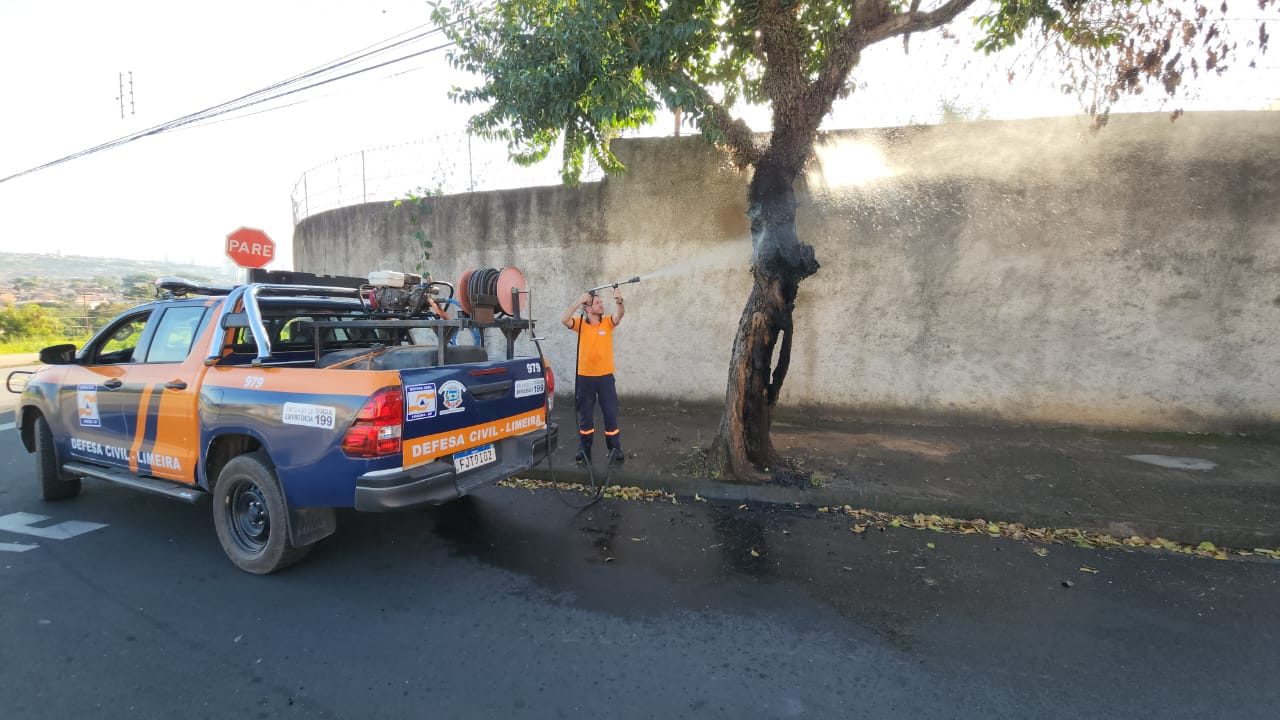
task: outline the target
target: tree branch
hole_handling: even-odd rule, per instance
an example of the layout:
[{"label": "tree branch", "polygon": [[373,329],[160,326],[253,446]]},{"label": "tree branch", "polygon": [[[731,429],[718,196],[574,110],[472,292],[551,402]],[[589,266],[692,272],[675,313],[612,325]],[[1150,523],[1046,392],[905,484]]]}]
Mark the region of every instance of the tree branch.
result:
[{"label": "tree branch", "polygon": [[793,2],[789,0],[765,0],[761,5],[760,17],[757,29],[764,56],[761,86],[765,95],[773,103],[775,118],[779,112],[786,113],[803,101],[806,84],[804,56],[805,51],[804,34],[800,29]]},{"label": "tree branch", "polygon": [[755,132],[740,118],[734,117],[725,106],[713,100],[708,95],[708,107],[712,121],[724,136],[724,142],[730,153],[730,159],[738,169],[756,166],[764,152],[755,142]]},{"label": "tree branch", "polygon": [[762,149],[756,144],[754,131],[740,118],[735,117],[726,106],[715,100],[708,90],[692,80],[688,75],[681,71],[673,71],[672,77],[693,90],[698,94],[698,104],[714,126],[724,136],[723,143],[729,151],[730,159],[738,169],[742,169],[753,166],[758,162],[763,153]]},{"label": "tree branch", "polygon": [[861,3],[842,32],[832,51],[824,60],[818,76],[808,89],[805,103],[831,103],[844,85],[862,50],[867,47],[890,37],[934,29],[950,22],[962,12],[974,4],[977,0],[951,0],[933,11],[922,13],[918,11],[919,0],[913,0],[908,13],[892,14],[886,2]]},{"label": "tree branch", "polygon": [[879,24],[866,29],[861,38],[861,47],[866,47],[894,36],[935,29],[952,21],[962,12],[974,4],[975,0],[951,0],[932,11],[923,13],[913,10],[906,13],[891,16]]},{"label": "tree branch", "polygon": [[[909,43],[911,35],[911,31],[909,31],[903,35],[903,47],[904,53],[909,53]],[[911,4],[909,10],[910,13],[915,13],[918,11],[921,0],[911,0]]]}]

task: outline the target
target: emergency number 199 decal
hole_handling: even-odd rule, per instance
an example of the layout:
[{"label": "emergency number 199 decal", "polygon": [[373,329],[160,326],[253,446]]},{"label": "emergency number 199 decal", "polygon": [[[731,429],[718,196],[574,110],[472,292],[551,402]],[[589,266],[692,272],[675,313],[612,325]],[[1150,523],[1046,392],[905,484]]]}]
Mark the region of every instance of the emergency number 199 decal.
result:
[{"label": "emergency number 199 decal", "polygon": [[334,428],[336,411],[334,407],[310,404],[286,402],[283,407],[282,422],[288,424],[330,429]]}]

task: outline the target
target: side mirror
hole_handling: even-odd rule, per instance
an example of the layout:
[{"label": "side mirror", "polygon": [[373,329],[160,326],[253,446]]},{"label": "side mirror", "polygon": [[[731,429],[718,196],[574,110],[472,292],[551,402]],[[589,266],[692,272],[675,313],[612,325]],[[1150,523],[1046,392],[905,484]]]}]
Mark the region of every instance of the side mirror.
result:
[{"label": "side mirror", "polygon": [[40,350],[39,355],[40,362],[49,365],[58,365],[75,364],[76,345],[68,343],[51,346]]},{"label": "side mirror", "polygon": [[246,312],[234,312],[228,314],[223,317],[221,325],[224,330],[229,329],[248,328],[249,324]]}]

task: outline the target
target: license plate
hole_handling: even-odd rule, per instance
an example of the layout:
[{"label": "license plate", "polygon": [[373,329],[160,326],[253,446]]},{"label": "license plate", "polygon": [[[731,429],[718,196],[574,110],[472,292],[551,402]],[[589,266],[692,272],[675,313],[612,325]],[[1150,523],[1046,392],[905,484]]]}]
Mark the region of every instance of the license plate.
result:
[{"label": "license plate", "polygon": [[460,474],[467,471],[496,461],[496,447],[491,443],[486,445],[471,449],[454,455],[454,463],[456,472]]}]

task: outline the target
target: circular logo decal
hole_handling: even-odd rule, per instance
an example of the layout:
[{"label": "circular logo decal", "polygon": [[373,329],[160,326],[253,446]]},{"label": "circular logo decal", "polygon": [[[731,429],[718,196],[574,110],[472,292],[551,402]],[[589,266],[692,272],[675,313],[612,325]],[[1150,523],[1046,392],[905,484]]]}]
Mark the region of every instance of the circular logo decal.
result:
[{"label": "circular logo decal", "polygon": [[451,380],[443,384],[440,390],[440,398],[444,408],[452,410],[461,406],[463,401],[463,392],[465,388],[463,384],[455,380]]}]

